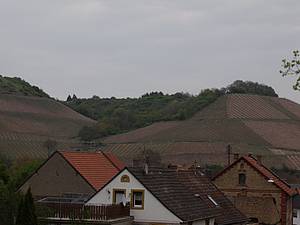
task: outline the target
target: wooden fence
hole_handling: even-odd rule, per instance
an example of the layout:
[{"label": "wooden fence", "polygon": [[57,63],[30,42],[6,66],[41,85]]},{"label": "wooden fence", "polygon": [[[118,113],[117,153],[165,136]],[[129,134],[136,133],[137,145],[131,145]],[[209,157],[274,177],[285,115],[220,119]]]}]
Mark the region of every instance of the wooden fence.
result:
[{"label": "wooden fence", "polygon": [[66,219],[71,220],[88,220],[97,221],[108,220],[126,217],[130,216],[130,207],[121,205],[112,205],[90,206],[86,206],[82,204],[66,203],[39,203],[36,205],[37,209],[37,216],[40,218]]}]

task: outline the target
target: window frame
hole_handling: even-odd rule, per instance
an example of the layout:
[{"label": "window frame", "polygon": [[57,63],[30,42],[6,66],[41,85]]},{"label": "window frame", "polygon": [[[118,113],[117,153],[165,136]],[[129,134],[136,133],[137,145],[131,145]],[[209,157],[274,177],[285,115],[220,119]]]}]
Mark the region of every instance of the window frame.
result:
[{"label": "window frame", "polygon": [[298,210],[294,208],[292,214],[293,218],[298,218]]},{"label": "window frame", "polygon": [[[141,189],[132,189],[131,192],[131,209],[139,210],[143,210],[144,209],[144,205],[145,201],[144,203],[145,197],[145,190]],[[134,203],[134,194],[135,192],[139,192],[142,193],[142,203],[141,207],[136,207]]]},{"label": "window frame", "polygon": [[113,197],[112,201],[113,199],[112,203],[115,204],[116,204],[116,192],[124,192],[125,198],[126,196],[126,189],[113,189],[113,194],[112,192],[113,196]]},{"label": "window frame", "polygon": [[[238,185],[241,186],[246,186],[246,184],[247,178],[246,173],[239,173],[238,176]],[[242,181],[241,176],[244,176],[244,180],[242,184],[241,179]]]},{"label": "window frame", "polygon": [[120,181],[123,183],[130,183],[130,177],[126,174],[125,174],[121,176]]}]

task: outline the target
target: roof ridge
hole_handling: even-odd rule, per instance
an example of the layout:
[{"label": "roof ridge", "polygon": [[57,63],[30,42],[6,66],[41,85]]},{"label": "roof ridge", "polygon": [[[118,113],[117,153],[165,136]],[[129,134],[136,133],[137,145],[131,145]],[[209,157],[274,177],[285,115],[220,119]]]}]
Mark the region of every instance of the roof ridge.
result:
[{"label": "roof ridge", "polygon": [[[213,181],[220,176],[226,172],[224,171],[226,171],[231,168],[236,164],[243,159],[255,169],[264,177],[267,177],[261,169],[257,167],[259,166],[266,171],[270,173],[278,179],[277,183],[275,180],[274,185],[275,185],[286,193],[291,196],[294,194],[294,191],[288,183],[284,181],[277,175],[272,171],[261,163],[259,163],[257,159],[252,156],[246,155],[248,156],[244,155],[242,156],[231,164],[229,165],[212,178]],[[278,183],[278,181],[285,185],[290,190],[285,190],[285,188],[281,187]],[[253,162],[252,163],[250,159],[255,160],[255,165]],[[269,176],[268,179],[270,179]]]},{"label": "roof ridge", "polygon": [[[82,174],[76,167],[72,162],[72,161],[67,158],[61,151],[56,151],[56,153],[57,153],[72,167],[86,182],[95,190],[97,190],[97,188]],[[66,150],[65,152],[67,152]]]},{"label": "roof ridge", "polygon": [[[109,175],[113,175],[120,171],[116,164],[107,156],[101,151],[87,152],[80,152],[76,151],[74,152],[70,152],[64,151],[66,152],[59,152],[72,167],[84,178],[85,178],[88,183],[96,190],[97,190],[110,179]],[[96,174],[95,171],[99,171]]]},{"label": "roof ridge", "polygon": [[84,151],[78,150],[80,151],[74,150],[57,150],[57,152],[66,153],[85,153],[94,154],[99,152],[97,151],[101,151],[102,150],[88,151]]},{"label": "roof ridge", "polygon": [[[277,178],[279,182],[281,182],[285,185],[290,189],[291,189],[291,193],[288,193],[288,194],[293,195],[294,190],[291,187],[288,183],[283,180],[276,174],[268,168],[261,163],[259,163],[257,159],[252,156],[243,156],[240,158],[243,158],[255,168],[265,177],[267,177],[263,172],[258,169],[257,166],[259,166],[268,172],[272,175],[276,177],[274,178]],[[287,193],[287,191],[283,189],[285,188],[280,187],[280,185],[275,182],[274,183],[275,185],[286,192]],[[249,159],[250,158],[254,160],[255,160],[256,164],[257,165],[253,165]],[[270,177],[267,178],[270,179]]]},{"label": "roof ridge", "polygon": [[261,163],[259,163],[257,159],[253,156],[252,155],[250,156],[244,156],[246,157],[250,157],[255,160],[258,164],[260,166],[267,170],[269,172],[277,178],[282,182],[288,186],[290,188],[291,188],[290,184],[289,184],[285,181],[280,178],[280,176],[279,176],[274,172],[270,169]]}]

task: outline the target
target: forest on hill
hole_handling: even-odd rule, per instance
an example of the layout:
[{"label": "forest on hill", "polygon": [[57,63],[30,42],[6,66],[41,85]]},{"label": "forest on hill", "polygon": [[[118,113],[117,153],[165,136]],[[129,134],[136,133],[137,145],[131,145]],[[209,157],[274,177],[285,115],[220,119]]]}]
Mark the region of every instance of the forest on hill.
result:
[{"label": "forest on hill", "polygon": [[[147,93],[138,98],[101,98],[97,96],[89,98],[77,98],[76,95],[68,96],[67,101],[60,101],[67,106],[81,114],[99,122],[91,126],[84,126],[79,132],[78,136],[85,141],[90,141],[110,135],[122,133],[149,125],[155,122],[163,121],[182,120],[190,118],[197,112],[208,105],[213,102],[219,97],[225,94],[240,93],[249,94],[253,94],[278,97],[276,93],[272,87],[255,82],[238,80],[224,88],[216,89],[208,89],[202,90],[199,94],[195,95],[180,92],[173,94],[165,94],[161,92],[155,92]],[[38,87],[32,85],[20,78],[16,77],[6,77],[0,75],[0,94],[5,94],[29,96],[50,98],[49,95]]]},{"label": "forest on hill", "polygon": [[49,98],[49,95],[43,91],[43,90],[36,86],[34,86],[30,84],[24,80],[18,77],[8,77],[0,75],[0,94],[7,94],[20,95],[27,96],[44,97]]},{"label": "forest on hill", "polygon": [[197,112],[208,105],[213,102],[219,97],[225,94],[241,93],[246,94],[253,94],[276,97],[278,96],[272,87],[254,82],[237,80],[225,88],[217,89],[208,89],[202,90],[198,95],[193,95],[186,93],[165,94],[161,92],[155,92],[147,93],[138,98],[101,98],[97,96],[90,98],[78,98],[74,95],[68,97],[64,104],[70,107],[74,110],[86,116],[98,121],[96,125],[83,127],[79,133],[80,138],[85,141],[90,141],[110,135],[122,133],[149,125],[155,122],[177,120],[184,120],[190,118]]}]

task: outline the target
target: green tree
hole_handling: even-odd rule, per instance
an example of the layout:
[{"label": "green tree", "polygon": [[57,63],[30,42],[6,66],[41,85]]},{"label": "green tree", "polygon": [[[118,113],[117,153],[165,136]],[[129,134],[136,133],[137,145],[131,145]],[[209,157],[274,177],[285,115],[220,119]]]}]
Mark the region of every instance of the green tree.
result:
[{"label": "green tree", "polygon": [[278,96],[273,88],[269,86],[262,84],[260,84],[256,82],[238,80],[226,87],[225,92],[229,94],[237,93],[248,94],[252,94],[268,96],[278,97]]},{"label": "green tree", "polygon": [[280,70],[280,72],[283,77],[288,76],[294,76],[296,77],[296,81],[293,87],[296,90],[300,90],[300,57],[299,50],[295,50],[292,52],[292,56],[293,55],[291,60],[285,59],[282,60],[282,70]]},{"label": "green tree", "polygon": [[9,177],[7,169],[5,165],[1,160],[0,163],[0,182],[4,183],[2,184],[7,184],[7,183],[9,179]]},{"label": "green tree", "polygon": [[18,209],[20,206],[22,197],[17,191],[19,185],[23,183],[26,178],[40,165],[40,161],[29,161],[25,162],[22,159],[22,163],[18,161],[14,162],[13,164],[6,159],[0,156],[0,217],[0,224],[11,225],[15,225],[15,219],[18,214]]},{"label": "green tree", "polygon": [[69,102],[67,101],[72,101],[72,98],[69,94],[66,101]]},{"label": "green tree", "polygon": [[24,215],[24,198],[21,198],[19,203],[18,208],[16,220],[16,225],[22,225],[23,221],[23,219],[24,219],[26,215]]},{"label": "green tree", "polygon": [[33,198],[31,193],[31,189],[29,188],[25,195],[20,201],[20,203],[18,209],[18,213],[16,221],[16,225],[37,225],[37,217],[35,211],[35,207]]},{"label": "green tree", "polygon": [[25,161],[24,159],[21,161],[15,161],[13,165],[9,168],[10,179],[9,182],[11,186],[12,186],[14,190],[18,189],[23,182],[41,165],[42,161],[40,160],[35,160]]},{"label": "green tree", "polygon": [[21,95],[30,96],[45,97],[49,98],[49,95],[39,88],[30,84],[24,80],[20,79],[22,78],[14,77],[9,77],[1,76],[0,74],[0,93],[5,94],[10,94]]}]

